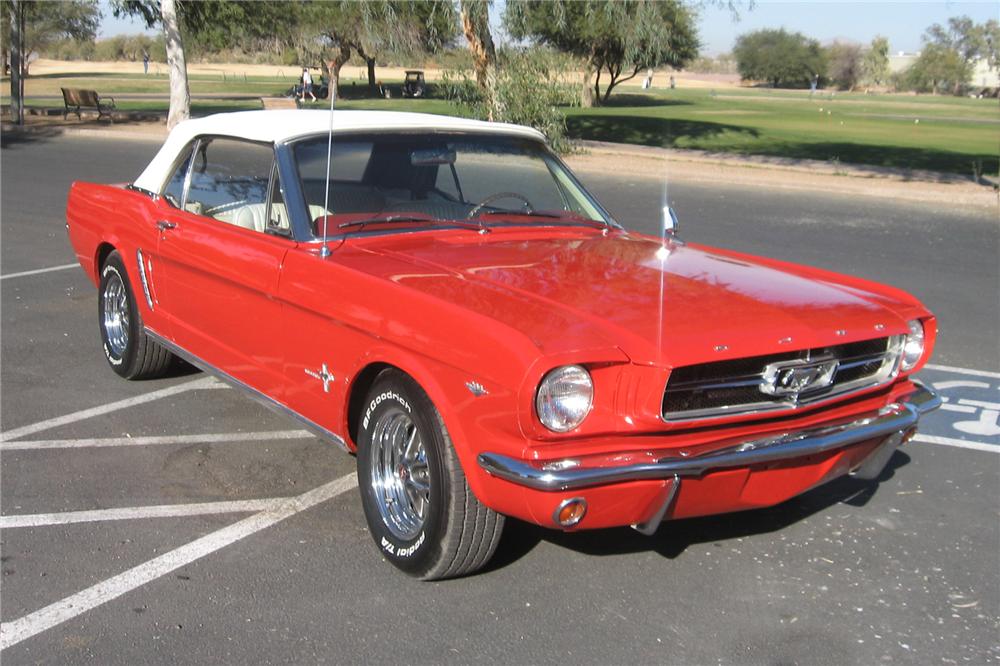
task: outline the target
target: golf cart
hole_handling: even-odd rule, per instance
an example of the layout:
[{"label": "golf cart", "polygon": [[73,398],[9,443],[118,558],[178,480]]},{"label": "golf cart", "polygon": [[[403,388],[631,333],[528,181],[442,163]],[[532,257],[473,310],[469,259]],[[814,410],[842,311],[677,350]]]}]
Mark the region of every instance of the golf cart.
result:
[{"label": "golf cart", "polygon": [[426,89],[424,74],[423,70],[405,70],[405,79],[402,88],[402,93],[403,97],[408,97],[415,98],[424,96]]}]

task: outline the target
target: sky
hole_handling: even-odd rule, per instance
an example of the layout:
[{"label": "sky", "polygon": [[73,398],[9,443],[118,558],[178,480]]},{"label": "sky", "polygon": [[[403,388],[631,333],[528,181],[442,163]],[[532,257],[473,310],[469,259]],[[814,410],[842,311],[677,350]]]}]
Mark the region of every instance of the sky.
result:
[{"label": "sky", "polygon": [[[879,1],[823,1],[801,0],[795,2],[756,0],[752,9],[739,10],[739,19],[735,21],[731,12],[711,2],[705,2],[700,10],[699,29],[704,55],[714,56],[729,51],[740,34],[763,28],[785,28],[790,31],[799,32],[825,43],[837,39],[867,43],[878,34],[889,37],[891,52],[920,50],[922,33],[933,23],[946,23],[949,17],[967,15],[979,24],[991,19],[1000,19],[1000,1],[984,0],[954,2],[937,0],[889,2]],[[99,35],[104,37],[145,31],[142,22],[113,18],[108,1],[100,1],[104,18]],[[506,0],[495,0],[491,13],[491,23],[497,24]],[[749,0],[737,0],[737,5],[748,6]]]}]

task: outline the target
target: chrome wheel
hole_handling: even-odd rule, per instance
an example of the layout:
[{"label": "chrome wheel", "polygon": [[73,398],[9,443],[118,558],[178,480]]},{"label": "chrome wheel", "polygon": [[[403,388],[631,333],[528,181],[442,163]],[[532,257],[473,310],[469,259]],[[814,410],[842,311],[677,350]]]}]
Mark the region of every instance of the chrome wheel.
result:
[{"label": "chrome wheel", "polygon": [[384,523],[393,536],[403,540],[413,540],[420,532],[427,516],[430,499],[430,475],[425,447],[419,431],[411,418],[401,409],[395,408],[387,411],[379,417],[372,431],[372,455],[370,461],[371,483],[376,503]]},{"label": "chrome wheel", "polygon": [[127,290],[121,278],[117,272],[111,272],[105,284],[104,291],[102,296],[103,308],[102,324],[108,345],[112,354],[118,358],[123,356],[128,346],[129,338],[129,311]]}]

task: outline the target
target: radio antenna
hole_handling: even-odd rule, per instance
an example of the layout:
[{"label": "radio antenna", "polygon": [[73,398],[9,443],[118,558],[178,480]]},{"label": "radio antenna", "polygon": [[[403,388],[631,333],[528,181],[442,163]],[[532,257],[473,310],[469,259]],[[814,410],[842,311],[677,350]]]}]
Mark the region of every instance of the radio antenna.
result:
[{"label": "radio antenna", "polygon": [[336,93],[335,79],[332,75],[328,83],[328,94],[330,101],[328,140],[328,145],[326,165],[325,195],[324,200],[322,230],[322,244],[320,250],[320,257],[328,257],[331,253],[327,243],[328,235],[328,222],[330,214],[329,206],[330,192],[330,182],[332,155],[334,120],[334,105]]}]

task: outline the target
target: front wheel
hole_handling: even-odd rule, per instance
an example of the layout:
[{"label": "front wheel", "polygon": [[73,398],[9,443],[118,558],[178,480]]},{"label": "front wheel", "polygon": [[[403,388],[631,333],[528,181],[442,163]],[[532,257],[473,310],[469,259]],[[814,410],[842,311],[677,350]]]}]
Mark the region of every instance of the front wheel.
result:
[{"label": "front wheel", "polygon": [[384,555],[392,564],[409,574],[424,580],[451,578],[474,572],[486,564],[494,552],[503,528],[504,517],[481,504],[471,491],[442,419],[430,399],[410,377],[396,370],[387,370],[380,375],[368,395],[360,421],[358,441],[358,477],[364,511],[373,539]]},{"label": "front wheel", "polygon": [[98,299],[98,318],[103,350],[109,365],[119,375],[128,379],[148,379],[163,375],[171,365],[174,356],[146,335],[127,273],[120,254],[116,251],[110,254],[102,267]]}]

